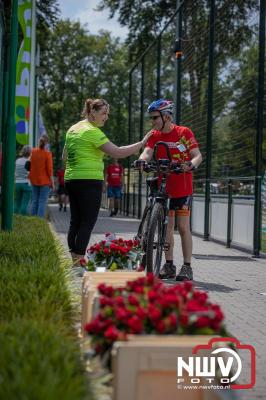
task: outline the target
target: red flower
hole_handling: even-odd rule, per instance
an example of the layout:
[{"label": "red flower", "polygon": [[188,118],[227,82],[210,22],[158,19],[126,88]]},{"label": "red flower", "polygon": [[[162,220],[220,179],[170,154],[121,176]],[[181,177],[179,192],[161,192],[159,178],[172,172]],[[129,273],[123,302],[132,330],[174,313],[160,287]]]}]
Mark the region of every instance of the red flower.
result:
[{"label": "red flower", "polygon": [[156,330],[160,333],[162,334],[165,333],[166,329],[166,326],[164,321],[163,320],[159,320],[161,321],[158,321],[155,325]]},{"label": "red flower", "polygon": [[179,320],[180,324],[181,324],[185,327],[187,327],[189,323],[189,318],[187,313],[183,313],[179,316]]},{"label": "red flower", "polygon": [[134,314],[127,322],[127,324],[131,330],[131,332],[137,334],[142,332],[143,326],[142,320],[135,315]]},{"label": "red flower", "polygon": [[195,324],[196,327],[200,328],[209,327],[210,325],[210,319],[206,316],[200,316],[197,320]]},{"label": "red flower", "polygon": [[171,327],[175,327],[177,326],[178,318],[177,320],[177,315],[174,313],[173,313],[168,316],[168,317]]},{"label": "red flower", "polygon": [[132,295],[129,295],[128,297],[128,301],[130,305],[137,306],[139,305],[139,301],[136,296]]},{"label": "red flower", "polygon": [[119,330],[113,325],[114,326],[109,326],[105,332],[104,335],[104,337],[113,341],[117,340],[117,339],[119,335]]},{"label": "red flower", "polygon": [[130,314],[126,309],[122,307],[118,307],[115,311],[115,316],[119,321],[122,320],[123,320],[128,318]]},{"label": "red flower", "polygon": [[152,304],[151,303],[148,307],[148,313],[149,317],[153,322],[158,320],[160,319],[162,315],[160,309],[155,306]]}]

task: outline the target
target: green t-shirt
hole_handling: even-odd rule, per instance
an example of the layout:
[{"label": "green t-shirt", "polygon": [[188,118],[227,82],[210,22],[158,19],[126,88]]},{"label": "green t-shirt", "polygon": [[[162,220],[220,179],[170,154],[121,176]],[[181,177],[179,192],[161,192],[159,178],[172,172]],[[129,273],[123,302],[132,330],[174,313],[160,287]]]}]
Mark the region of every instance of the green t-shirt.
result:
[{"label": "green t-shirt", "polygon": [[67,159],[64,180],[81,179],[87,179],[104,180],[103,170],[104,168],[103,157],[104,153],[98,148],[109,141],[105,134],[97,127],[94,126],[86,120],[83,120],[71,127],[66,134],[66,140],[65,144],[67,152]]}]

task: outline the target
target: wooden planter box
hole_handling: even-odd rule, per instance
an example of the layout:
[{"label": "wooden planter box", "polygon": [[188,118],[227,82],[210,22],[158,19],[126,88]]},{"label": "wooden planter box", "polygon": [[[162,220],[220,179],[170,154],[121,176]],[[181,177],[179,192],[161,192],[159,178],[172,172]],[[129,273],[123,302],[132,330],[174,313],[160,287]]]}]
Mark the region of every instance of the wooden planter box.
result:
[{"label": "wooden planter box", "polygon": [[[116,342],[113,347],[112,354],[112,369],[114,376],[114,391],[113,400],[173,400],[177,399],[182,400],[212,400],[233,399],[232,394],[228,390],[194,389],[177,389],[177,356],[187,356],[192,355],[192,348],[199,344],[207,344],[213,336],[197,336],[139,335],[132,335],[127,342]],[[191,384],[187,376],[183,376],[186,384]]]},{"label": "wooden planter box", "polygon": [[83,328],[86,323],[90,322],[94,314],[94,310],[97,309],[97,300],[98,298],[97,287],[100,283],[104,283],[108,285],[117,286],[121,286],[125,285],[128,281],[137,279],[146,275],[145,272],[125,271],[108,271],[106,272],[86,272],[84,275],[82,285],[82,301],[81,324],[81,332],[84,337],[85,332]]}]

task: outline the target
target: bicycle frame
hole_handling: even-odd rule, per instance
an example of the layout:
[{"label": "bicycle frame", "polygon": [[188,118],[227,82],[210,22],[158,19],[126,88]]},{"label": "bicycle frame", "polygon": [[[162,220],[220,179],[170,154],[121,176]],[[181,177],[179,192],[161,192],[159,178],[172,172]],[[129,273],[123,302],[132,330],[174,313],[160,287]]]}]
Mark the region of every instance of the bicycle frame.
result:
[{"label": "bicycle frame", "polygon": [[[149,193],[146,204],[139,227],[137,235],[137,238],[142,239],[143,231],[143,227],[146,220],[147,214],[151,215],[152,210],[155,203],[158,202],[162,203],[164,213],[163,230],[161,241],[160,245],[163,246],[164,250],[168,250],[170,245],[169,243],[165,243],[168,221],[168,216],[170,204],[170,199],[166,191],[166,180],[169,173],[169,168],[171,161],[171,155],[168,146],[165,142],[157,142],[154,148],[154,153],[153,157],[155,161],[156,165],[156,169],[157,177],[153,178],[147,178],[147,183],[149,187]],[[160,145],[164,146],[167,153],[168,159],[156,159],[157,155],[157,150]],[[161,180],[159,188],[155,191],[153,190],[152,183],[158,180],[160,174],[161,176]],[[144,236],[146,234],[144,231]]]}]

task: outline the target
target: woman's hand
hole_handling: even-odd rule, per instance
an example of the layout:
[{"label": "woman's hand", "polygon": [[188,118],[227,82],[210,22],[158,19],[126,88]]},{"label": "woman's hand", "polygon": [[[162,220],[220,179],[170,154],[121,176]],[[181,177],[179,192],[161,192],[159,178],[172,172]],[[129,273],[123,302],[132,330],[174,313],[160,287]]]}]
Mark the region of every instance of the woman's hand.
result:
[{"label": "woman's hand", "polygon": [[153,130],[150,130],[144,137],[142,140],[143,147],[144,146],[147,144],[147,143],[149,139],[152,135],[153,134]]}]

